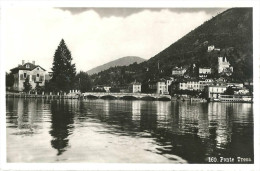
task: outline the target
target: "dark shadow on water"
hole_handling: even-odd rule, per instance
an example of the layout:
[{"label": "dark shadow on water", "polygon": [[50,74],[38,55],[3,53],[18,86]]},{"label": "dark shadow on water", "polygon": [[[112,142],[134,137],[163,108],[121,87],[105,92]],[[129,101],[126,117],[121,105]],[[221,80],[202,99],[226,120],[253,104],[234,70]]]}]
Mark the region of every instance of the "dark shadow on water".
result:
[{"label": "dark shadow on water", "polygon": [[50,134],[53,138],[51,142],[52,147],[58,151],[57,155],[61,155],[64,151],[65,152],[69,145],[69,140],[68,136],[72,134],[73,133],[74,125],[73,127],[74,120],[73,122],[74,114],[72,109],[71,111],[71,104],[67,101],[60,100],[56,100],[51,102],[51,114],[52,112],[51,119],[51,123],[52,123],[51,127]]},{"label": "dark shadow on water", "polygon": [[137,100],[139,99],[133,96],[124,96],[120,99],[125,100]]}]

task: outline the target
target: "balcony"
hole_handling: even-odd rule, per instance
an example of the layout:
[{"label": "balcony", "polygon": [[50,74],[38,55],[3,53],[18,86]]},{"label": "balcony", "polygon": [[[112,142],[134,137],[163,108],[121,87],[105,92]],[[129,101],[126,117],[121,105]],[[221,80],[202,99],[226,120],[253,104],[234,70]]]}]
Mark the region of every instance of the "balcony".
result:
[{"label": "balcony", "polygon": [[39,76],[41,77],[34,77],[33,80],[35,83],[42,83],[44,81],[43,76]]}]

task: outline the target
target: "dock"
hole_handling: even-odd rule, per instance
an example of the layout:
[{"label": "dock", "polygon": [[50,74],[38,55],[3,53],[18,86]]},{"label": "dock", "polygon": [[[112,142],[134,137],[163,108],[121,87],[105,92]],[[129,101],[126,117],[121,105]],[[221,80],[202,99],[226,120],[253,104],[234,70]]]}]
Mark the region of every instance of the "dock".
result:
[{"label": "dock", "polygon": [[171,100],[171,96],[170,95],[156,94],[133,93],[108,93],[90,92],[78,94],[71,94],[63,95],[55,94],[57,95],[51,94],[36,94],[16,93],[9,93],[9,92],[5,94],[7,98],[34,98],[53,99],[99,99],[114,99],[133,100],[154,100],[169,101]]},{"label": "dock", "polygon": [[18,93],[6,93],[6,98],[35,98],[50,99],[77,99],[81,97],[79,96],[63,95],[52,95],[48,94],[50,95],[44,94],[45,95],[34,94]]}]

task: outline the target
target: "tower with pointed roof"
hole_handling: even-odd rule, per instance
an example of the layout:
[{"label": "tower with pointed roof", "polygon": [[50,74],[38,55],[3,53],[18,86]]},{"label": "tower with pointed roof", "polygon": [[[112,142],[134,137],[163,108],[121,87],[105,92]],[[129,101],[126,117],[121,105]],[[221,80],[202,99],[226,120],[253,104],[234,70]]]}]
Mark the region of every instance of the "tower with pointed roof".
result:
[{"label": "tower with pointed roof", "polygon": [[233,73],[233,68],[227,60],[227,59],[226,57],[222,58],[224,57],[218,57],[218,73],[224,73],[229,76],[230,75]]}]

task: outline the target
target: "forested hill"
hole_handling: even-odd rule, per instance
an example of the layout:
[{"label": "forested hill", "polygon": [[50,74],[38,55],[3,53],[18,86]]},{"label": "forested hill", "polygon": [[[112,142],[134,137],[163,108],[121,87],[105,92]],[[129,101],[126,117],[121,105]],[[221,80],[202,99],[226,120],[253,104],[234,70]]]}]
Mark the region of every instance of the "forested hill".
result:
[{"label": "forested hill", "polygon": [[[214,71],[216,71],[217,63],[217,56],[225,56],[234,68],[233,79],[242,81],[248,79],[252,79],[253,75],[253,51],[252,8],[231,8],[207,21],[174,43],[164,50],[153,57],[149,60],[140,64],[132,65],[125,67],[115,67],[92,76],[94,83],[105,84],[113,83],[114,84],[124,84],[136,80],[142,82],[149,80],[171,75],[171,69],[176,66],[188,67],[195,63],[197,67],[204,66],[212,67]],[[215,47],[220,49],[220,51],[207,52],[207,47],[213,44]],[[118,75],[120,78],[115,79]]]},{"label": "forested hill", "polygon": [[113,61],[107,63],[100,66],[94,68],[86,72],[90,75],[97,73],[101,71],[109,69],[110,67],[121,66],[127,66],[131,64],[136,62],[137,63],[139,64],[140,63],[146,60],[144,59],[139,57],[131,56],[125,56],[127,57],[123,57]]}]

